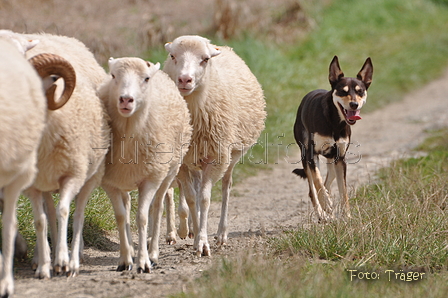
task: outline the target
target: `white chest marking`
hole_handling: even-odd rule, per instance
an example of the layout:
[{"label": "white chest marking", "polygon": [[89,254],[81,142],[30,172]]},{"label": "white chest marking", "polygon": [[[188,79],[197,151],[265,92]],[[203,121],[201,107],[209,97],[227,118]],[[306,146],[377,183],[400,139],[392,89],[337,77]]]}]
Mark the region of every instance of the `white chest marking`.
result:
[{"label": "white chest marking", "polygon": [[336,142],[333,138],[333,137],[318,135],[320,134],[315,133],[314,136],[314,149],[315,153],[325,155],[330,153],[335,144],[337,145],[338,149],[338,156],[345,156],[346,151],[349,144],[349,140],[348,137],[344,138],[339,138]]}]

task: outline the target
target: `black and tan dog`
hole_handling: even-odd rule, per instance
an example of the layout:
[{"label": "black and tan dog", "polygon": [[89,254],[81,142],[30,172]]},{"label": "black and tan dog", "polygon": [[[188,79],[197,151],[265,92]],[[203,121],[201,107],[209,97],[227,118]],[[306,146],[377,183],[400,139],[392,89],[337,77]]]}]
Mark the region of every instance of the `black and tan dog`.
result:
[{"label": "black and tan dog", "polygon": [[[337,56],[335,56],[330,64],[329,71],[329,79],[331,86],[331,91],[323,90],[315,90],[307,94],[303,99],[298,109],[294,130],[295,139],[301,148],[303,169],[296,169],[292,171],[303,178],[307,178],[309,185],[309,195],[320,222],[331,219],[334,207],[329,192],[331,184],[336,177],[341,200],[342,211],[350,217],[348,197],[346,186],[346,167],[345,156],[350,143],[351,131],[350,126],[355,124],[360,118],[360,110],[366,102],[367,92],[372,80],[373,68],[371,59],[367,58],[356,78],[345,77],[340,68]],[[327,176],[324,184],[319,169],[318,155],[322,155],[327,158]]]}]

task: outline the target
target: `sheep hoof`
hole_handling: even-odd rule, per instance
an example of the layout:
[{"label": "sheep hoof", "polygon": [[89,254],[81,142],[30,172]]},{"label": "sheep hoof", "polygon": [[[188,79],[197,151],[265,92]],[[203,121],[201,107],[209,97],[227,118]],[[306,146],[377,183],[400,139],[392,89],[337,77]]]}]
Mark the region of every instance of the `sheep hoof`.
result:
[{"label": "sheep hoof", "polygon": [[196,252],[196,256],[199,257],[206,256],[210,257],[211,256],[210,249],[207,244],[206,246],[204,243],[202,250],[199,250],[199,248]]},{"label": "sheep hoof", "polygon": [[64,273],[68,272],[68,268],[67,266],[55,265],[53,271],[55,276],[56,275],[60,275]]},{"label": "sheep hoof", "polygon": [[39,279],[43,280],[44,279],[48,279],[50,278],[50,274],[45,273],[43,272],[39,272],[41,273],[36,273],[35,276]]},{"label": "sheep hoof", "polygon": [[75,277],[79,275],[79,269],[77,270],[73,270],[66,273],[68,274],[66,274],[68,278]]},{"label": "sheep hoof", "polygon": [[190,239],[194,239],[194,233],[192,232],[191,231],[188,235],[188,236]]},{"label": "sheep hoof", "polygon": [[147,266],[146,265],[144,269],[140,267],[137,269],[137,273],[141,274],[142,273],[151,273],[151,269]]},{"label": "sheep hoof", "polygon": [[116,271],[120,272],[123,271],[131,271],[132,269],[132,264],[127,265],[123,264],[118,266]]},{"label": "sheep hoof", "polygon": [[210,257],[211,256],[210,249],[207,248],[207,250],[205,247],[202,253],[202,256],[206,256]]}]

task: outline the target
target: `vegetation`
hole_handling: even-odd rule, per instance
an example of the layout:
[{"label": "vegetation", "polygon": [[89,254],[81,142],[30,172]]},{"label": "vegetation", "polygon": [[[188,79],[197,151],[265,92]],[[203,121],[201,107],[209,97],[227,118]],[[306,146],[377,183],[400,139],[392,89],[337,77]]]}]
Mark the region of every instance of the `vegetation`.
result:
[{"label": "vegetation", "polygon": [[391,166],[380,170],[377,183],[358,189],[352,204],[352,219],[342,220],[323,225],[304,225],[295,230],[284,231],[283,236],[270,239],[267,251],[242,253],[233,259],[221,259],[200,278],[194,281],[194,287],[174,297],[350,297],[358,296],[369,297],[423,297],[445,297],[448,287],[448,218],[446,214],[448,191],[448,128],[437,132],[417,149],[428,151],[426,156],[395,161]]},{"label": "vegetation", "polygon": [[[428,152],[425,157],[397,161],[391,168],[383,169],[379,174],[377,183],[357,190],[353,203],[353,219],[324,225],[304,225],[296,230],[285,232],[284,237],[271,239],[268,251],[244,253],[233,259],[218,260],[218,264],[195,283],[195,288],[177,297],[349,297],[361,294],[365,297],[387,296],[391,297],[418,296],[443,297],[448,289],[448,272],[447,243],[448,219],[446,215],[447,181],[448,131],[438,132],[418,149]],[[354,76],[369,55],[374,63],[374,78],[363,113],[382,107],[401,98],[403,94],[421,86],[441,74],[448,64],[448,6],[444,0],[334,0],[330,1],[301,1],[308,18],[313,21],[305,33],[295,40],[273,42],[272,36],[252,33],[252,27],[227,40],[221,40],[216,36],[208,36],[217,44],[229,44],[247,63],[258,78],[265,91],[268,116],[266,127],[257,145],[236,169],[236,183],[243,176],[285,160],[287,146],[293,142],[292,127],[300,100],[310,90],[328,87],[328,66],[333,56],[338,54],[342,68],[347,76]],[[107,250],[107,235],[116,229],[111,203],[102,190],[98,189],[87,205],[84,235],[85,244]],[[27,199],[21,197],[18,210],[19,229],[33,247],[35,237],[30,204]],[[96,50],[107,47],[100,55],[104,60],[113,53],[120,53],[118,46],[127,43],[118,38],[108,38],[97,34],[87,41],[99,40]],[[425,273],[423,280],[411,282],[387,281],[385,270]],[[166,56],[161,42],[139,55],[152,61],[164,61]],[[381,273],[380,281],[351,279],[350,270]],[[61,31],[69,27],[68,23],[61,27]],[[160,29],[162,38],[166,32]],[[106,44],[114,42],[113,47]]]},{"label": "vegetation", "polygon": [[[351,219],[324,225],[311,225],[307,223],[295,230],[285,231],[283,237],[271,239],[269,249],[264,252],[250,252],[231,259],[222,259],[201,277],[190,290],[174,297],[351,297],[359,294],[365,297],[399,297],[416,296],[445,297],[448,287],[448,219],[446,215],[448,170],[448,130],[437,131],[419,150],[427,151],[427,156],[398,161],[378,173],[378,183],[358,189],[353,200]],[[232,43],[236,51],[244,56],[265,87],[269,114],[266,132],[275,135],[285,132],[287,142],[300,98],[308,91],[318,88],[327,88],[327,65],[334,54],[340,56],[342,68],[347,75],[355,75],[365,58],[371,55],[374,65],[374,78],[365,110],[372,110],[383,106],[440,74],[447,64],[448,34],[442,32],[442,23],[446,22],[447,7],[436,1],[412,1],[375,0],[371,1],[332,1],[318,18],[318,26],[299,44],[276,47],[248,38]],[[375,273],[379,280],[367,280],[367,275],[359,273]]]}]

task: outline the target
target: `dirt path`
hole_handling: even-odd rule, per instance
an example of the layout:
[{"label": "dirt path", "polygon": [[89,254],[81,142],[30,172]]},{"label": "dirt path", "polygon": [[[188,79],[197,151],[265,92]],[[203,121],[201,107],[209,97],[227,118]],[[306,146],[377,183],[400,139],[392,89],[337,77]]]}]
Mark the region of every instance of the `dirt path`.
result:
[{"label": "dirt path", "polygon": [[[49,280],[38,280],[33,277],[33,273],[27,264],[16,266],[15,298],[44,297],[48,298],[59,297],[83,298],[93,297],[163,297],[183,290],[189,280],[197,276],[210,265],[212,260],[220,255],[233,253],[261,243],[270,235],[278,233],[284,228],[293,227],[310,219],[315,220],[310,214],[312,210],[307,193],[307,183],[290,173],[296,167],[294,158],[279,159],[278,164],[272,164],[272,170],[261,172],[236,185],[232,193],[229,215],[230,221],[229,245],[224,248],[212,247],[212,258],[197,258],[193,256],[192,240],[179,240],[173,247],[162,243],[159,264],[151,274],[136,274],[135,270],[123,273],[115,272],[118,255],[118,244],[114,245],[112,253],[93,249],[86,249],[84,253],[86,260],[82,265],[80,274],[77,278],[54,277]],[[385,165],[394,158],[406,156],[412,148],[423,140],[426,130],[448,126],[448,70],[441,78],[408,96],[399,103],[392,104],[371,114],[364,114],[362,118],[354,127],[348,171],[349,189],[352,189],[375,178],[371,175],[379,167]],[[220,204],[213,201],[210,211],[209,229],[211,244],[219,222]]]}]

